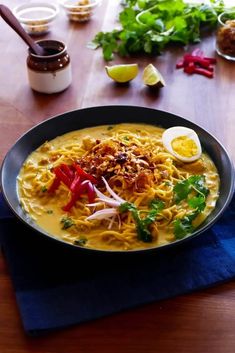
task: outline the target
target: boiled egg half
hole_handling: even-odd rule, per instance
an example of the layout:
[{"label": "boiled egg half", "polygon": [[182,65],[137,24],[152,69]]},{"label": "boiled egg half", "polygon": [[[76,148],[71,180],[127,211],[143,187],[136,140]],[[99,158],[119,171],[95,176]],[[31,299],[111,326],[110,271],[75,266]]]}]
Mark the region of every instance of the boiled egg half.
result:
[{"label": "boiled egg half", "polygon": [[178,159],[184,162],[192,162],[200,158],[202,151],[200,142],[198,136],[195,131],[189,128],[178,126],[174,126],[176,127],[169,128],[165,130],[162,136],[162,141],[164,146],[166,150]]}]

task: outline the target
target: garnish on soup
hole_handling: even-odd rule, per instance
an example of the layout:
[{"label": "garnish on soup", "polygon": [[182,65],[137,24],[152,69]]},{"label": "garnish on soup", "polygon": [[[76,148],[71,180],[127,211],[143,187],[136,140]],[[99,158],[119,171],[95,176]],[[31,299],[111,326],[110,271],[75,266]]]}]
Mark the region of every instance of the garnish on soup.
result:
[{"label": "garnish on soup", "polygon": [[189,235],[201,224],[214,208],[218,197],[219,177],[215,165],[208,155],[201,151],[201,144],[195,131],[184,127],[176,127],[165,130],[161,128],[145,124],[118,124],[110,126],[101,126],[79,130],[68,133],[46,142],[30,155],[25,162],[18,177],[18,185],[19,197],[24,209],[35,221],[39,226],[50,234],[69,243],[84,247],[111,250],[129,250],[155,247],[175,241]]}]

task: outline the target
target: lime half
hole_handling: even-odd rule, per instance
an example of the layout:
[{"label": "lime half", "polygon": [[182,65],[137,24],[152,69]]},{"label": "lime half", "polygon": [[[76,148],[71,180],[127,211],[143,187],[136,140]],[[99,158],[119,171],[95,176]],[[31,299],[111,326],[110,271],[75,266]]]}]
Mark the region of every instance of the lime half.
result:
[{"label": "lime half", "polygon": [[143,76],[142,77],[144,84],[150,87],[158,87],[160,88],[165,86],[165,82],[162,76],[155,66],[152,64],[150,64],[146,66],[143,72]]},{"label": "lime half", "polygon": [[138,72],[138,65],[136,64],[121,64],[123,65],[105,66],[105,68],[108,75],[108,76],[116,82],[123,83],[128,82],[135,78],[137,76]]}]

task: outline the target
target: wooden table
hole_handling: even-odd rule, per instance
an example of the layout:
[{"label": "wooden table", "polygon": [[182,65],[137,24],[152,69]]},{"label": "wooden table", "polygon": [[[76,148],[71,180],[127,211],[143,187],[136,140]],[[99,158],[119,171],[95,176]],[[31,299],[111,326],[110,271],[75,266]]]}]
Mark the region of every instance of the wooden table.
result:
[{"label": "wooden table", "polygon": [[[115,59],[115,63],[139,62],[141,72],[149,62],[155,63],[166,80],[168,86],[156,93],[151,92],[143,86],[140,74],[129,86],[118,87],[106,76],[101,51],[93,51],[86,48],[86,44],[98,31],[111,29],[116,24],[119,7],[119,0],[106,0],[97,11],[95,17],[87,24],[70,24],[62,10],[48,37],[62,40],[67,43],[72,62],[73,74],[73,82],[71,87],[63,93],[49,96],[33,92],[28,85],[25,63],[27,51],[25,45],[4,22],[0,20],[0,50],[1,54],[0,87],[0,160],[19,136],[39,122],[66,111],[89,106],[112,104],[125,104],[146,106],[169,111],[185,117],[199,124],[220,139],[235,160],[235,126],[234,122],[235,102],[234,96],[235,82],[235,64],[218,58],[215,78],[211,80],[201,76],[187,76],[180,70],[175,70],[176,60],[183,54],[183,49],[177,48],[166,51],[164,55],[154,58],[149,57],[126,59]],[[47,352],[45,353],[74,352],[85,353],[100,352],[153,353],[157,352],[202,353],[210,352],[227,353],[235,351],[235,285],[234,281],[210,289],[160,302],[71,328],[40,338],[28,338],[23,330],[11,282],[3,254],[0,260],[0,353],[8,353]],[[208,56],[214,56],[214,36],[205,37],[200,45]],[[9,0],[4,3],[12,8],[21,1]]]}]

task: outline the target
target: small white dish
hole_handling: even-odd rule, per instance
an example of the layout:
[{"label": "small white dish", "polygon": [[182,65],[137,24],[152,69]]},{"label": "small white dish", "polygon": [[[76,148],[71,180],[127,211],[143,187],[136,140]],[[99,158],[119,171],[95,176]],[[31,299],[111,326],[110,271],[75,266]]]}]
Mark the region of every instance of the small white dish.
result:
[{"label": "small white dish", "polygon": [[66,12],[68,17],[71,21],[84,22],[90,20],[94,13],[94,9],[100,5],[101,4],[101,0],[59,0],[59,2]]},{"label": "small white dish", "polygon": [[59,13],[59,8],[56,4],[45,2],[33,2],[31,3],[25,3],[18,6],[13,9],[14,14],[27,32],[32,35],[39,35],[47,33],[50,29],[53,21]]}]

